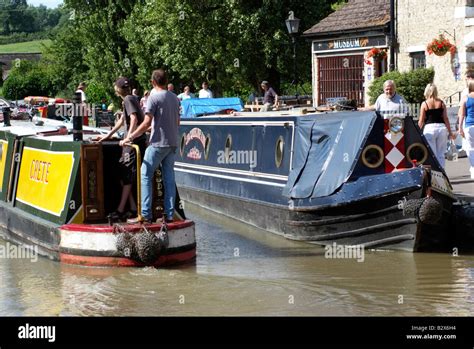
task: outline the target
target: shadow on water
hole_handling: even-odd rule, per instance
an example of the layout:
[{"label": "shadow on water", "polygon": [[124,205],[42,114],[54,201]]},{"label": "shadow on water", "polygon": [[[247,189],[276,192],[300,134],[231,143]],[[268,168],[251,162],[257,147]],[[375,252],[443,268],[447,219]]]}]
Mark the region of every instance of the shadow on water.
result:
[{"label": "shadow on water", "polygon": [[241,315],[275,315],[330,316],[334,315],[393,316],[470,316],[474,310],[474,256],[453,256],[446,254],[417,254],[381,251],[366,251],[363,262],[358,262],[354,259],[325,259],[324,249],[310,244],[288,240],[188,204],[187,211],[196,224],[198,255],[195,263],[167,269],[88,268],[64,265],[41,258],[36,263],[26,260],[0,259],[0,315],[154,316]]}]

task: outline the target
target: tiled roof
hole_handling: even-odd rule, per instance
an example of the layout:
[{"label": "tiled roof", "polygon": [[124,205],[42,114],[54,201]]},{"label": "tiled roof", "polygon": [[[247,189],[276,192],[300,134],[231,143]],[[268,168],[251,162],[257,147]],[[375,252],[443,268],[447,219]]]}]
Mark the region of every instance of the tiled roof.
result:
[{"label": "tiled roof", "polygon": [[329,15],[304,33],[305,36],[311,36],[319,34],[334,32],[345,31],[375,27],[379,27],[387,24],[390,20],[390,0],[350,0],[345,6]]}]

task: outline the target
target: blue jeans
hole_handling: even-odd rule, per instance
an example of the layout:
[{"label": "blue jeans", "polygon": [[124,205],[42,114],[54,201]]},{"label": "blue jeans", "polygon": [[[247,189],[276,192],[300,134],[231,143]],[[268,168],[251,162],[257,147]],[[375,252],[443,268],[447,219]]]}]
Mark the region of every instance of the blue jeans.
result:
[{"label": "blue jeans", "polygon": [[176,190],[174,167],[176,147],[157,147],[150,145],[146,149],[141,168],[141,213],[143,218],[151,221],[153,216],[152,207],[152,199],[153,191],[152,187],[154,172],[162,164],[162,176],[164,188],[164,213],[167,219],[173,219]]}]

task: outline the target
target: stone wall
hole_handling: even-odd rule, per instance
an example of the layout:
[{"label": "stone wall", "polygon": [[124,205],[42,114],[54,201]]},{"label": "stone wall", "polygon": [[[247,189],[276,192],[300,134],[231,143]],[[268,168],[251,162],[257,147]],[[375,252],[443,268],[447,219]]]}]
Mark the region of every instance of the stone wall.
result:
[{"label": "stone wall", "polygon": [[440,57],[426,53],[426,67],[434,67],[435,73],[434,83],[438,86],[440,97],[445,98],[465,88],[464,75],[467,69],[473,68],[474,57],[466,41],[466,36],[472,35],[474,43],[474,7],[470,7],[474,1],[466,0],[431,0],[427,1],[413,0],[397,0],[397,30],[399,47],[397,53],[398,71],[407,71],[411,69],[411,60],[410,53],[422,51],[426,52],[427,44],[442,33],[457,47],[457,54],[452,57],[450,53]]},{"label": "stone wall", "polygon": [[21,60],[38,61],[41,57],[41,53],[0,53],[0,66],[2,70],[2,77],[4,81],[7,77],[9,72],[17,60]]}]

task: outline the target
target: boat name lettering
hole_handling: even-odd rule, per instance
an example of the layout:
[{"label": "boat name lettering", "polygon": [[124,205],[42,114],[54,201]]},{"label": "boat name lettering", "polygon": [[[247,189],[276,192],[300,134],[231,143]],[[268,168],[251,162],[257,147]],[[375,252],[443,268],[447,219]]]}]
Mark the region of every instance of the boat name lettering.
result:
[{"label": "boat name lettering", "polygon": [[51,165],[51,162],[42,161],[38,160],[32,160],[30,168],[30,180],[43,183],[48,184],[48,181],[49,169]]},{"label": "boat name lettering", "polygon": [[198,128],[194,128],[190,130],[190,131],[186,136],[186,145],[187,145],[194,139],[198,139],[204,148],[205,146],[205,144],[206,138],[202,130]]}]

